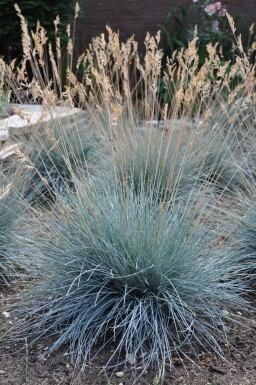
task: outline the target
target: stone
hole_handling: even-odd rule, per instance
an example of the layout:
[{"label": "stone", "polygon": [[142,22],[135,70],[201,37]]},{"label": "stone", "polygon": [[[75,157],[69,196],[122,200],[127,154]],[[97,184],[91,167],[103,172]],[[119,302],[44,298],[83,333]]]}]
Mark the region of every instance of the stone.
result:
[{"label": "stone", "polygon": [[10,317],[10,313],[6,311],[3,311],[2,314],[5,318],[9,318]]},{"label": "stone", "polygon": [[8,139],[9,137],[8,127],[7,122],[8,124],[8,119],[4,119],[0,120],[0,141],[4,141]]},{"label": "stone", "polygon": [[21,143],[11,144],[8,143],[8,141],[4,143],[5,144],[1,147],[0,154],[0,160],[4,160],[18,152],[20,149]]},{"label": "stone", "polygon": [[76,122],[80,119],[86,120],[86,112],[78,108],[56,107],[49,108],[45,109],[42,105],[14,104],[10,104],[8,107],[12,110],[13,114],[4,119],[0,120],[0,141],[5,141],[9,138],[33,132],[33,130],[40,128],[44,124],[49,122],[52,120],[57,120],[64,124],[65,122],[72,125],[78,123]]},{"label": "stone", "polygon": [[121,378],[124,376],[124,372],[120,371],[115,373],[116,377]]},{"label": "stone", "polygon": [[0,370],[0,375],[2,375],[6,374],[6,371],[2,370]]},{"label": "stone", "polygon": [[14,105],[13,103],[12,107],[15,113],[16,114],[11,116],[8,118],[8,128],[9,136],[15,136],[32,132],[35,128],[40,128],[41,125],[49,122],[55,119],[60,121],[63,123],[66,119],[68,122],[72,119],[76,119],[75,116],[78,115],[85,115],[85,112],[77,108],[55,107],[45,109],[40,105]]}]

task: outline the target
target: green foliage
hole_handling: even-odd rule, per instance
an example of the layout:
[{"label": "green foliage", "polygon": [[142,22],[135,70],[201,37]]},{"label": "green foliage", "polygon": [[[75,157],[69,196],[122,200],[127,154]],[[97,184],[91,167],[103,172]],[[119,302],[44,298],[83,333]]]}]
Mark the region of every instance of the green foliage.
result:
[{"label": "green foliage", "polygon": [[61,35],[63,36],[67,24],[71,23],[74,13],[75,1],[73,0],[66,2],[55,0],[18,0],[20,1],[12,0],[0,0],[0,54],[3,55],[8,59],[20,56],[22,52],[20,38],[21,33],[20,22],[13,5],[17,2],[28,23],[29,30],[34,29],[38,20],[40,20],[42,25],[48,32],[52,40],[54,40],[54,27],[53,22],[58,14],[60,17],[60,28],[62,31]]},{"label": "green foliage", "polygon": [[163,33],[164,37],[164,47],[166,53],[173,52],[179,48],[185,48],[186,44],[190,37],[189,32],[184,26],[187,22],[187,13],[186,8],[181,6],[177,7],[178,6],[173,6],[171,11],[168,14],[164,22],[160,27]]},{"label": "green foliage", "polygon": [[[211,43],[214,44],[218,43],[218,45],[222,47],[222,51],[220,54],[221,60],[226,61],[233,59],[232,44],[234,41],[227,19],[219,16],[217,11],[214,15],[208,15],[205,10],[205,6],[210,2],[205,1],[203,5],[201,1],[195,4],[196,12],[196,21],[194,26],[189,21],[188,13],[191,13],[188,9],[189,5],[185,7],[183,6],[173,6],[166,18],[164,23],[160,27],[164,36],[165,54],[170,56],[175,50],[187,47],[188,42],[192,40],[195,34],[195,26],[197,25],[196,35],[198,38],[198,44],[199,64],[202,65],[207,57],[207,44]],[[193,4],[191,0],[191,9]]]},{"label": "green foliage", "polygon": [[[222,59],[225,61],[233,59],[232,43],[234,42],[234,38],[230,27],[227,19],[225,16],[227,11],[225,7],[225,3],[219,2],[212,2],[208,0],[204,0],[203,3],[199,1],[200,2],[195,3],[194,6],[200,17],[198,25],[199,49],[199,55],[201,59],[206,56],[206,48],[208,43],[217,44],[222,47]],[[219,8],[215,9],[212,13],[207,10],[207,8],[219,4]],[[223,14],[221,15],[222,10]]]}]

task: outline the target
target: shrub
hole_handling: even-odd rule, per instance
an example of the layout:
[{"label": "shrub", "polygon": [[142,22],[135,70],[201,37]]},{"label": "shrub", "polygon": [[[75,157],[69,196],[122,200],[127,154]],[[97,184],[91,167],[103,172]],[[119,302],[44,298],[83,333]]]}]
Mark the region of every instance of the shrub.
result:
[{"label": "shrub", "polygon": [[[31,1],[19,0],[18,2],[14,0],[0,0],[0,34],[1,38],[0,47],[0,54],[5,56],[8,59],[13,59],[18,56],[21,56],[22,50],[20,42],[20,34],[21,32],[19,19],[14,8],[14,4],[17,2],[27,19],[29,31],[36,26],[37,20],[41,20],[45,29],[49,29],[50,36],[54,38],[54,30],[53,21],[59,14],[61,18],[61,22],[62,32],[64,32],[67,24],[69,23],[74,13],[75,1],[71,0],[66,4],[60,1],[40,0]],[[36,11],[36,19],[34,16]]]},{"label": "shrub", "polygon": [[[160,26],[164,36],[165,48],[166,55],[171,55],[175,50],[186,47],[187,43],[194,37],[195,27],[197,30],[198,42],[199,62],[201,66],[204,63],[207,57],[207,44],[218,44],[224,49],[220,51],[221,60],[222,62],[234,59],[233,58],[232,43],[234,43],[234,38],[232,34],[226,16],[226,10],[225,5],[219,2],[211,3],[213,2],[207,0],[205,1],[191,1],[191,5],[173,7],[165,19],[164,24]],[[191,15],[190,15],[193,5],[195,9],[194,16],[197,22],[193,25],[189,21]]]},{"label": "shrub", "polygon": [[232,311],[244,306],[245,302],[240,295],[243,291],[242,283],[235,275],[237,267],[235,258],[218,254],[213,248],[217,236],[208,228],[203,226],[199,215],[205,204],[202,200],[196,206],[160,205],[142,194],[134,195],[133,190],[127,189],[125,197],[115,181],[112,188],[101,187],[101,193],[86,181],[78,181],[75,194],[71,194],[65,203],[57,202],[55,214],[41,221],[38,237],[34,237],[21,246],[29,257],[40,261],[43,277],[33,283],[27,293],[23,293],[16,307],[16,315],[21,322],[15,327],[19,336],[37,338],[50,333],[56,334],[56,340],[48,350],[52,350],[69,341],[71,354],[78,365],[91,359],[91,350],[100,341],[100,348],[114,341],[116,348],[115,353],[135,355],[143,364],[145,369],[152,363],[157,364],[162,376],[167,362],[172,363],[173,354],[184,354],[198,343],[221,354],[221,341],[226,339],[227,328],[226,323],[235,317]]}]

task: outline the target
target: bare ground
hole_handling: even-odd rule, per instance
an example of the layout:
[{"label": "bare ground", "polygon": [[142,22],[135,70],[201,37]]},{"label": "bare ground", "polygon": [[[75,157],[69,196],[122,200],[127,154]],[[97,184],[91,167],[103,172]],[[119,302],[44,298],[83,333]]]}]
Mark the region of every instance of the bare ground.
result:
[{"label": "bare ground", "polygon": [[[84,373],[79,375],[74,375],[74,371],[65,346],[50,355],[45,352],[52,341],[50,337],[42,340],[33,346],[28,346],[25,340],[23,344],[9,344],[5,339],[0,337],[0,385],[69,385],[73,384],[80,385],[130,385],[134,384],[143,385],[157,385],[157,371],[152,369],[142,374],[142,368],[130,368],[118,367],[118,373],[108,370],[103,371],[99,369],[107,360],[111,352],[111,348],[102,352],[98,359],[88,366]],[[227,363],[212,354],[199,351],[199,356],[194,364],[186,360],[182,363],[176,358],[174,369],[167,373],[164,385],[256,385],[256,316],[252,314],[242,314],[245,318],[242,325],[237,325],[231,330],[230,340],[232,344],[232,349],[224,348]],[[1,308],[0,315],[2,324],[11,319],[5,319],[2,313],[5,309]],[[254,299],[254,306],[256,309],[256,300]],[[2,297],[8,295],[2,293]]]}]

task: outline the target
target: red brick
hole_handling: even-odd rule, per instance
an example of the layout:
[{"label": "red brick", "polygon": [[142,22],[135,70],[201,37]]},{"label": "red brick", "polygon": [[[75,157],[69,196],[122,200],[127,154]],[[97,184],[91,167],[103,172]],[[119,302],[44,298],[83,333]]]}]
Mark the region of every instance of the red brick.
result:
[{"label": "red brick", "polygon": [[[81,46],[89,43],[92,37],[106,31],[105,26],[107,24],[115,30],[119,30],[122,39],[126,39],[135,33],[138,41],[142,42],[146,34],[147,30],[154,33],[159,29],[159,24],[163,23],[168,13],[174,4],[187,6],[189,11],[189,21],[196,23],[196,13],[193,11],[192,0],[125,0],[80,0],[80,6],[84,16],[78,19],[77,33],[80,41]],[[256,9],[256,0],[245,0],[241,1],[225,0],[223,2],[230,14],[237,18],[237,31],[247,31],[251,23],[255,21]]]}]

